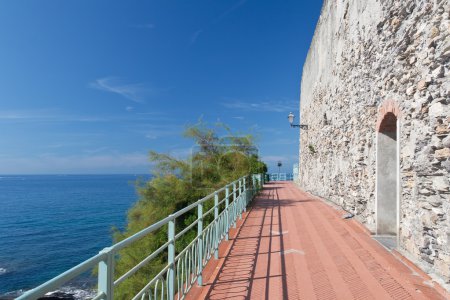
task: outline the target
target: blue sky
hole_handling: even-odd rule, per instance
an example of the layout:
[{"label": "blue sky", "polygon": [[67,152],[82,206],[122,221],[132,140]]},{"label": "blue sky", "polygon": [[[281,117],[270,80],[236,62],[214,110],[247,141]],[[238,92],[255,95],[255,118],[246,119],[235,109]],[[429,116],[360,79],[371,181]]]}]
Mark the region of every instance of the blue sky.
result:
[{"label": "blue sky", "polygon": [[284,171],[290,171],[298,158],[298,129],[290,129],[286,115],[292,110],[298,117],[301,71],[321,8],[321,1],[263,1],[259,0],[201,1],[94,1],[90,0],[76,1],[0,1],[0,174],[148,173],[151,167],[147,158],[149,149],[184,157],[193,145],[180,136],[187,124],[195,124],[200,117],[208,123],[224,122],[237,132],[250,132],[257,136],[260,154],[272,171],[277,171],[276,162],[281,159]]}]

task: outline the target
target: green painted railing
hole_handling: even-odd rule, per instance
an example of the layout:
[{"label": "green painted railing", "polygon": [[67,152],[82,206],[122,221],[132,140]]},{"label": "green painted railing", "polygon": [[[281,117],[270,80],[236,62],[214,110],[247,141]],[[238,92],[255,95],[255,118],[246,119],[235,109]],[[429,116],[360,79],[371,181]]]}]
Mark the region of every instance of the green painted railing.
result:
[{"label": "green painted railing", "polygon": [[268,181],[293,181],[294,179],[294,174],[290,173],[268,173],[266,174],[265,174],[267,182]]},{"label": "green painted railing", "polygon": [[[243,213],[256,194],[262,187],[262,174],[255,174],[249,176],[245,176],[233,182],[137,233],[101,251],[96,255],[43,284],[23,294],[18,299],[36,299],[43,296],[47,293],[54,291],[81,274],[98,266],[98,293],[93,299],[114,299],[114,289],[120,284],[165,251],[167,251],[167,265],[141,289],[132,299],[183,299],[194,284],[202,285],[202,273],[205,266],[212,257],[218,258],[218,247],[222,240],[228,240],[229,229],[236,226],[237,220],[241,218]],[[114,272],[115,258],[119,251],[151,233],[161,228],[167,224],[167,242],[153,252],[132,268],[119,277]],[[190,211],[197,209],[197,220],[188,225],[177,234],[176,230],[176,219]],[[197,235],[184,249],[176,253],[176,240],[197,226]],[[208,201],[215,201],[211,208],[205,212],[203,210]],[[206,226],[205,217],[214,214],[213,219]]]}]

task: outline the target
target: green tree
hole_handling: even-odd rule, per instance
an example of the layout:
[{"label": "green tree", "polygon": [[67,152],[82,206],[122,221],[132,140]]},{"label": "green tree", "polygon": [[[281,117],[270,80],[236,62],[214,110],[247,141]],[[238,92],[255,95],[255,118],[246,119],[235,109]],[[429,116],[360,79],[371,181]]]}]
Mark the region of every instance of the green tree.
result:
[{"label": "green tree", "polygon": [[[150,151],[150,160],[154,163],[153,176],[150,181],[138,185],[140,198],[128,213],[128,222],[125,231],[114,230],[114,241],[118,242],[153,224],[174,212],[181,209],[227,184],[247,174],[267,172],[267,166],[259,159],[253,137],[249,135],[239,135],[232,133],[229,128],[221,124],[211,128],[201,122],[193,126],[188,127],[184,133],[185,137],[192,139],[195,143],[192,153],[187,159],[178,159],[169,155]],[[151,253],[156,250],[167,241],[167,226],[160,229],[120,251],[116,263],[116,274],[121,275],[136,265]],[[166,265],[168,255],[164,252],[144,266],[134,275],[120,284],[114,293],[118,299],[129,299],[137,293]],[[195,210],[177,218],[176,231],[179,232],[197,218]],[[177,253],[185,248],[196,236],[195,227],[176,241]],[[219,137],[217,133],[221,129],[227,133],[225,137]]]}]

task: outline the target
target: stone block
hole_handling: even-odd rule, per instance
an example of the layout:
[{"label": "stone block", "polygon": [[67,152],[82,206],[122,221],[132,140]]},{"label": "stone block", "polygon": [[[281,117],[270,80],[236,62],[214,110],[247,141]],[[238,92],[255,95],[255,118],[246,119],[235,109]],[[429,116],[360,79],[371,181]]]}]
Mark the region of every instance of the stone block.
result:
[{"label": "stone block", "polygon": [[441,135],[449,134],[450,133],[450,129],[448,125],[441,124],[437,126],[436,127],[436,131],[435,129],[436,134]]},{"label": "stone block", "polygon": [[447,117],[449,112],[449,108],[448,105],[443,104],[440,102],[436,102],[429,107],[429,116],[434,118],[437,117]]},{"label": "stone block", "polygon": [[425,80],[420,80],[422,81],[419,81],[417,85],[417,89],[420,91],[425,90],[427,88],[428,84]]},{"label": "stone block", "polygon": [[444,159],[450,158],[450,148],[445,148],[437,150],[436,149],[434,156],[437,160],[441,161],[442,160],[446,160]]},{"label": "stone block", "polygon": [[449,179],[445,176],[436,176],[438,177],[433,177],[432,181],[433,183],[433,188],[438,191],[443,192],[448,192],[450,189],[450,184]]},{"label": "stone block", "polygon": [[433,78],[440,78],[444,77],[445,71],[445,70],[444,66],[439,66],[433,70],[432,73]]},{"label": "stone block", "polygon": [[442,146],[448,148],[450,148],[450,135],[446,136],[445,138],[443,138],[442,142]]},{"label": "stone block", "polygon": [[411,86],[406,89],[406,94],[409,96],[413,95],[415,93],[416,89],[416,88],[415,86]]}]

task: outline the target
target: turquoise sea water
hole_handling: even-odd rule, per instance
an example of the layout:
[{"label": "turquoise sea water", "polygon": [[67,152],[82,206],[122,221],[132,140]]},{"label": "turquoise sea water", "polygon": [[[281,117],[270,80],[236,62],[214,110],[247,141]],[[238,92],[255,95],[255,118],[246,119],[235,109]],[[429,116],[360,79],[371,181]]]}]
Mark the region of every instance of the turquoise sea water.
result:
[{"label": "turquoise sea water", "polygon": [[[16,176],[0,175],[0,298],[14,295],[38,285],[96,254],[100,250],[112,243],[111,234],[111,226],[124,227],[126,220],[126,212],[138,198],[135,190],[134,181],[144,176],[127,175],[50,175]],[[92,282],[87,275],[78,282],[73,283],[73,289],[84,288]]]}]

